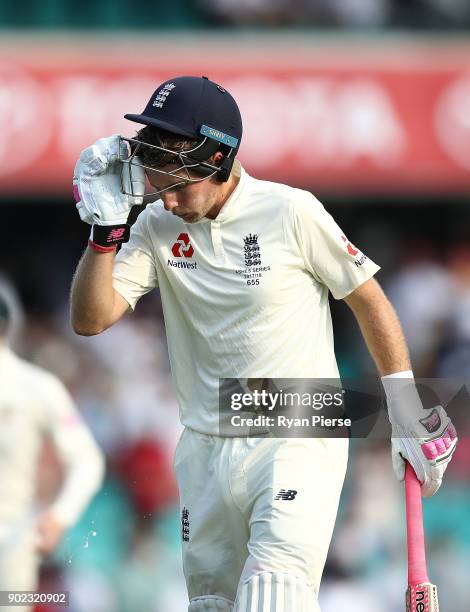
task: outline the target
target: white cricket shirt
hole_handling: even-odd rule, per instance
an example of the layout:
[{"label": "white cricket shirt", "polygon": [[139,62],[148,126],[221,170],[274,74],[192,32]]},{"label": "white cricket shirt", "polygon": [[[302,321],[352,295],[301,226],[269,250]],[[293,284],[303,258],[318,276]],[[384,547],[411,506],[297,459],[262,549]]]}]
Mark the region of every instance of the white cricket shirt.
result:
[{"label": "white cricket shirt", "polygon": [[253,179],[237,163],[234,170],[242,174],[239,183],[214,220],[205,218],[191,225],[165,210],[161,200],[147,206],[133,226],[129,242],[125,244],[116,257],[113,285],[133,309],[141,296],[158,286],[161,292],[172,372],[183,425],[203,433],[218,434],[218,382],[220,378],[337,378],[339,374],[334,353],[333,334],[328,298],[329,290],[337,300],[344,297],[375,274],[379,267],[354,247],[318,200],[308,192],[281,184]]},{"label": "white cricket shirt", "polygon": [[61,523],[66,526],[72,525],[101,484],[104,462],[101,453],[75,407],[69,394],[61,382],[53,375],[19,358],[7,346],[1,345],[0,351],[0,556],[4,551],[6,546],[13,545],[20,532],[27,528],[30,521],[36,486],[37,461],[43,437],[49,434],[65,471],[65,479],[57,497],[50,509]]}]

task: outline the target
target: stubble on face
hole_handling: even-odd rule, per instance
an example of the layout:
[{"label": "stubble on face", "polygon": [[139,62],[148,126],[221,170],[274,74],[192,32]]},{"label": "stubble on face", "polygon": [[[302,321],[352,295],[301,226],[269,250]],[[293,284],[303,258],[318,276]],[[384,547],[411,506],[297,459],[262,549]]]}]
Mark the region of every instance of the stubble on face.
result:
[{"label": "stubble on face", "polygon": [[[213,177],[200,181],[177,186],[178,182],[185,181],[184,177],[179,180],[173,176],[166,176],[151,170],[147,172],[147,177],[151,185],[156,189],[168,189],[161,194],[166,210],[179,217],[186,223],[194,223],[204,218],[215,219],[226,201],[239,182],[239,177],[231,176],[228,182],[220,183]],[[176,167],[171,164],[161,169],[165,172],[175,171]],[[200,178],[195,174],[190,172],[190,178]],[[175,205],[168,204],[172,201]]]},{"label": "stubble on face", "polygon": [[[164,189],[160,195],[166,209],[170,213],[181,218],[188,223],[193,223],[207,216],[214,219],[220,207],[217,207],[217,202],[220,198],[221,189],[219,183],[214,182],[209,179],[196,182],[191,182],[181,185],[184,179],[179,180],[174,177],[166,176],[151,170],[147,172],[147,177],[152,187],[157,191]],[[174,170],[174,167],[166,167],[161,170],[167,171]],[[214,209],[213,213],[210,212]]]}]

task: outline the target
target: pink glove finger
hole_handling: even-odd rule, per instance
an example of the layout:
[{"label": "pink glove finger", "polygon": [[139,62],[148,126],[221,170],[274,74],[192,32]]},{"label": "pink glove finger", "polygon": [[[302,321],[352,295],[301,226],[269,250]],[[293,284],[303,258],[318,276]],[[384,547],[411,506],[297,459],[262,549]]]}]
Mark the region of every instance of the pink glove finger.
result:
[{"label": "pink glove finger", "polygon": [[430,460],[434,459],[439,456],[445,454],[448,449],[452,446],[453,441],[456,437],[445,436],[432,441],[422,444],[421,447],[426,458]]},{"label": "pink glove finger", "polygon": [[429,460],[435,459],[438,455],[438,451],[437,449],[434,441],[430,441],[421,445],[421,447],[426,458]]},{"label": "pink glove finger", "polygon": [[438,454],[439,455],[445,454],[446,450],[445,442],[444,442],[443,438],[438,438],[440,439],[435,440],[435,443]]},{"label": "pink glove finger", "polygon": [[449,449],[452,444],[452,440],[448,437],[443,437],[442,440],[445,446],[446,450]]}]

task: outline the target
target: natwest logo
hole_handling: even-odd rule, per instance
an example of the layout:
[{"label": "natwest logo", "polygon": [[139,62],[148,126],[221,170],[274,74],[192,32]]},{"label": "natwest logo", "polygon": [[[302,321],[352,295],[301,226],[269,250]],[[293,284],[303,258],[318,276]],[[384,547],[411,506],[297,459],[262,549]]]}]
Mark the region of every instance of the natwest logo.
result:
[{"label": "natwest logo", "polygon": [[367,257],[362,253],[351,243],[349,241],[343,234],[341,237],[344,243],[346,243],[346,247],[348,254],[355,258],[353,263],[358,267],[362,266],[367,260]]},{"label": "natwest logo", "polygon": [[344,235],[341,236],[341,237],[343,241],[347,243],[347,245],[346,245],[348,253],[352,256],[356,256],[357,255],[359,251],[350,243]]},{"label": "natwest logo", "polygon": [[189,237],[187,233],[180,233],[176,241],[172,247],[172,253],[174,257],[181,257],[190,258],[194,255],[194,250],[190,242]]}]

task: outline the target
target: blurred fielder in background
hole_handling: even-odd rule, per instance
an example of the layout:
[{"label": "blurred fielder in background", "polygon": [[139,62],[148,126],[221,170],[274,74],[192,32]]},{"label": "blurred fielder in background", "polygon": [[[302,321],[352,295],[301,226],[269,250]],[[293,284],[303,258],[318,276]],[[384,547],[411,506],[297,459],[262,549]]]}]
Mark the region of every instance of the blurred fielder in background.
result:
[{"label": "blurred fielder in background", "polygon": [[[104,462],[101,453],[76,409],[68,392],[57,377],[19,358],[9,347],[8,334],[15,307],[12,293],[3,285],[0,289],[0,537],[0,591],[36,590],[38,582],[38,571],[40,559],[54,550],[65,530],[75,523],[102,483]],[[51,506],[44,508],[35,507],[36,478],[41,447],[45,436],[50,436],[65,473],[63,483]],[[15,606],[4,610],[27,610],[28,608]]]},{"label": "blurred fielder in background", "polygon": [[[184,568],[190,602],[188,611],[285,612],[318,612],[318,591],[336,516],[347,463],[348,442],[344,439],[296,439],[228,437],[219,436],[218,388],[220,378],[339,378],[334,351],[328,292],[347,303],[355,315],[370,352],[383,379],[394,436],[392,448],[393,462],[399,480],[404,478],[404,458],[411,462],[421,482],[424,496],[436,493],[457,441],[455,431],[442,407],[424,410],[415,391],[404,401],[392,380],[413,378],[407,349],[396,313],[373,277],[379,267],[352,245],[318,200],[308,192],[250,177],[236,159],[242,136],[242,123],[237,103],[223,87],[204,77],[180,77],[166,81],[156,90],[142,114],[125,115],[129,120],[144,124],[135,139],[103,138],[82,152],[75,169],[74,186],[80,218],[92,226],[88,248],[80,262],[72,285],[71,312],[74,331],[85,336],[101,333],[134,308],[140,297],[158,286],[161,293],[173,376],[184,429],[174,459],[181,500]],[[141,213],[129,234],[127,218],[132,205],[142,203],[146,177],[158,199]],[[116,256],[117,244],[125,244]]]}]

